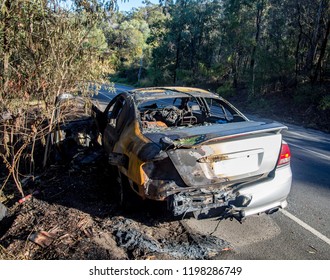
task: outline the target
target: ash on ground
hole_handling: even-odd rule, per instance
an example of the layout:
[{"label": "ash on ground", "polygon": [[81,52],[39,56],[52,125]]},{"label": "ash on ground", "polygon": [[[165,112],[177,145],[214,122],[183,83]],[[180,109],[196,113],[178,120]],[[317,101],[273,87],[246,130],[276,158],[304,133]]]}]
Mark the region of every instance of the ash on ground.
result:
[{"label": "ash on ground", "polygon": [[221,258],[222,253],[230,249],[230,245],[225,241],[213,236],[204,236],[187,227],[184,220],[176,220],[165,212],[161,205],[153,203],[139,203],[139,208],[132,213],[122,211],[115,200],[113,175],[101,148],[85,149],[77,151],[76,155],[67,163],[58,163],[49,167],[47,172],[29,184],[27,193],[32,194],[19,202],[19,197],[8,208],[6,216],[0,222],[0,259],[149,259],[208,259]]}]

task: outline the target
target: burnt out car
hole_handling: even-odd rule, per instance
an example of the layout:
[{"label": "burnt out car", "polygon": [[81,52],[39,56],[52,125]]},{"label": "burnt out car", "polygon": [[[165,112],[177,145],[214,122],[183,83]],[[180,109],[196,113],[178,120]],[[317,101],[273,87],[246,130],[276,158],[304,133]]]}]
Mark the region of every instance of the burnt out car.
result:
[{"label": "burnt out car", "polygon": [[290,151],[288,146],[282,139],[281,131],[288,128],[281,124],[273,122],[268,123],[251,121],[227,101],[215,94],[201,89],[180,87],[160,87],[135,89],[118,95],[111,101],[103,112],[93,105],[92,113],[97,125],[100,141],[109,156],[109,163],[118,169],[120,181],[123,189],[128,187],[144,199],[167,201],[168,208],[175,216],[192,212],[198,218],[215,210],[219,210],[221,218],[233,217],[239,220],[250,215],[264,212],[271,213],[287,205],[287,197],[290,191],[292,175],[290,165]]}]

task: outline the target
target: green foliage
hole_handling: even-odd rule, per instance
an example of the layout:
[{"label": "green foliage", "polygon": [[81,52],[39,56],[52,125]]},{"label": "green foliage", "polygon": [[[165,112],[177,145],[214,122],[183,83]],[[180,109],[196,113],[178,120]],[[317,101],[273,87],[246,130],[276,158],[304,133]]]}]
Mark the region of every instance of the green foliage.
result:
[{"label": "green foliage", "polygon": [[107,51],[108,47],[105,36],[102,30],[96,26],[94,26],[90,31],[87,36],[87,40],[84,42],[83,47],[86,48],[92,49],[98,53],[101,54],[106,51]]},{"label": "green foliage", "polygon": [[329,110],[330,110],[330,95],[328,94],[322,98],[320,102],[319,108],[324,111]]},{"label": "green foliage", "polygon": [[[327,25],[329,25],[329,6],[328,1],[322,0],[313,1],[279,0],[266,0],[246,1],[240,0],[202,1],[186,0],[168,4],[167,11],[170,16],[165,22],[166,29],[160,44],[153,50],[153,67],[169,72],[173,79],[172,83],[182,84],[181,78],[185,79],[184,70],[191,71],[192,78],[197,84],[208,79],[211,83],[215,78],[221,83],[230,80],[234,86],[244,83],[254,92],[252,97],[271,91],[281,90],[293,86],[298,82],[308,79],[312,82],[322,78],[326,73],[322,63],[329,59],[322,50],[327,46]],[[218,68],[218,74],[211,70]],[[313,54],[311,59],[309,54]]]},{"label": "green foliage", "polygon": [[184,69],[177,69],[176,72],[177,82],[176,84],[180,86],[192,86],[194,83],[195,82],[193,72],[192,70]]},{"label": "green foliage", "polygon": [[326,110],[329,109],[329,94],[327,85],[314,85],[307,83],[309,84],[304,84],[299,86],[296,90],[294,94],[294,102],[297,106],[301,106],[303,108],[307,108],[311,106],[311,105],[317,107],[322,110]]},{"label": "green foliage", "polygon": [[249,101],[249,102],[247,105],[247,110],[254,113],[256,112],[261,113],[266,113],[271,111],[271,106],[269,102],[265,98],[261,97],[260,97]]},{"label": "green foliage", "polygon": [[147,77],[143,78],[138,82],[136,84],[137,87],[141,87],[141,88],[154,86],[154,81]]},{"label": "green foliage", "polygon": [[127,14],[118,13],[114,14],[109,22],[103,23],[102,28],[104,33],[112,55],[114,59],[114,68],[118,74],[113,77],[116,79],[121,79],[126,78],[127,82],[135,84],[138,80],[143,78],[143,70],[150,66],[153,49],[159,46],[160,38],[165,31],[164,22],[166,16],[162,13],[162,9],[155,5],[149,4],[148,6]]},{"label": "green foliage", "polygon": [[230,98],[236,95],[236,91],[233,87],[231,83],[227,82],[217,88],[216,92],[222,97],[226,99]]},{"label": "green foliage", "polygon": [[35,164],[34,154],[36,145],[40,145],[39,149],[45,148],[43,165],[46,165],[50,143],[50,134],[59,120],[54,118],[56,110],[55,101],[58,96],[65,92],[69,92],[86,94],[97,90],[99,85],[107,81],[108,74],[112,68],[113,57],[107,55],[108,49],[104,34],[99,27],[100,21],[106,13],[106,8],[115,1],[74,1],[70,10],[62,7],[57,0],[13,0],[0,0],[0,145],[0,157],[7,169],[8,175],[1,184],[1,191],[11,177],[20,192],[24,196],[24,192],[20,179],[24,176],[33,176]]},{"label": "green foliage", "polygon": [[2,51],[0,55],[0,67],[4,75],[0,81],[1,87],[0,101],[2,109],[14,112],[18,110],[11,101],[36,99],[42,101],[47,109],[51,109],[57,96],[64,91],[86,91],[89,87],[89,83],[104,78],[108,71],[109,67],[108,61],[103,55],[107,48],[104,35],[97,25],[98,23],[94,13],[82,10],[77,14],[59,8],[52,10],[51,5],[57,2],[48,1],[25,1],[21,0],[11,1],[2,0],[1,6],[6,7],[6,11],[0,14],[1,29],[0,36],[0,47]]}]

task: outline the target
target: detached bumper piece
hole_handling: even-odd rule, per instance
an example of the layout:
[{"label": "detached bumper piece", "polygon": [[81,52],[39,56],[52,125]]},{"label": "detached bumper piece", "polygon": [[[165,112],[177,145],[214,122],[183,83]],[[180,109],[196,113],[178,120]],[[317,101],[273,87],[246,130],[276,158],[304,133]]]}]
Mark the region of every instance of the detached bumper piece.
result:
[{"label": "detached bumper piece", "polygon": [[230,199],[226,193],[213,193],[191,192],[184,193],[180,193],[174,194],[169,197],[169,210],[176,216],[191,212],[199,211],[202,213],[207,214],[210,209],[222,207],[228,205],[228,200]]},{"label": "detached bumper piece", "polygon": [[243,214],[240,210],[248,205],[251,201],[251,197],[246,196],[238,195],[238,193],[233,193],[226,191],[228,192],[214,193],[192,192],[182,193],[178,193],[173,195],[169,197],[169,210],[174,214],[172,215],[177,216],[188,213],[193,212],[195,218],[204,218],[210,216],[216,216],[226,218],[234,218],[240,220],[244,218]]}]

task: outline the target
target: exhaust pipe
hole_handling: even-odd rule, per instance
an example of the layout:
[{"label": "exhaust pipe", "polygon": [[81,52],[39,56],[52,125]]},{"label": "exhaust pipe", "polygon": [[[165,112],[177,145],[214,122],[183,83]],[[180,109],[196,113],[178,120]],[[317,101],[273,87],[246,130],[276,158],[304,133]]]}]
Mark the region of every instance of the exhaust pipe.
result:
[{"label": "exhaust pipe", "polygon": [[279,207],[275,207],[270,209],[266,211],[264,212],[269,215],[274,213],[278,211],[279,209]]}]

